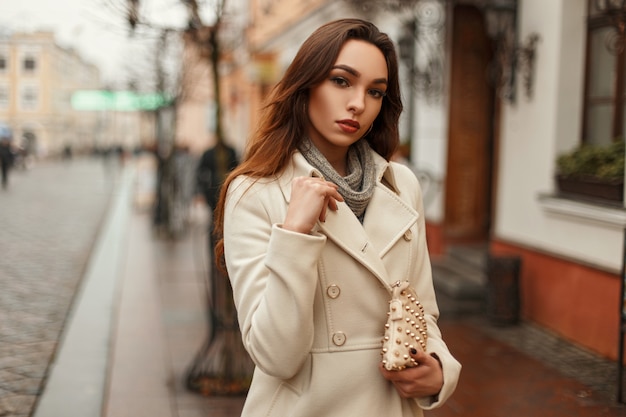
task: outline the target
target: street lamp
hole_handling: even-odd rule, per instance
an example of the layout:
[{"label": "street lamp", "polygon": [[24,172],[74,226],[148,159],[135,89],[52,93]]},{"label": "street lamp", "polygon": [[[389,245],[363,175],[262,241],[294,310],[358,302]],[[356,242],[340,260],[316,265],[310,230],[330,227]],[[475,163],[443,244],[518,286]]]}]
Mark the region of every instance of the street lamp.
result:
[{"label": "street lamp", "polygon": [[531,33],[524,44],[517,43],[517,16],[518,0],[492,0],[484,6],[488,33],[495,42],[495,48],[492,77],[499,96],[511,103],[515,102],[515,83],[516,71],[520,72],[523,78],[525,92],[527,97],[531,97],[533,92],[536,49],[540,36],[536,33]]},{"label": "street lamp", "polygon": [[407,69],[409,93],[408,104],[408,134],[409,154],[411,154],[410,145],[413,144],[414,130],[416,123],[416,94],[420,94],[427,99],[433,100],[438,98],[442,92],[444,72],[443,67],[443,49],[442,42],[444,30],[445,14],[444,2],[440,0],[420,0],[414,5],[411,18],[404,23],[398,41],[399,60]]},{"label": "street lamp", "polygon": [[597,11],[608,15],[618,17],[621,21],[623,25],[624,20],[626,9],[626,0],[594,0],[594,5]]},{"label": "street lamp", "polygon": [[592,10],[592,14],[596,13],[601,16],[608,19],[611,24],[615,29],[615,36],[610,39],[607,43],[609,51],[618,54],[624,50],[626,29],[626,0],[595,0],[591,6],[596,10]]},{"label": "street lamp", "polygon": [[411,19],[404,23],[398,43],[400,61],[406,66],[409,71],[411,87],[428,98],[437,98],[441,93],[443,82],[443,48],[442,44],[445,15],[444,3],[440,0],[422,0],[416,5]]}]

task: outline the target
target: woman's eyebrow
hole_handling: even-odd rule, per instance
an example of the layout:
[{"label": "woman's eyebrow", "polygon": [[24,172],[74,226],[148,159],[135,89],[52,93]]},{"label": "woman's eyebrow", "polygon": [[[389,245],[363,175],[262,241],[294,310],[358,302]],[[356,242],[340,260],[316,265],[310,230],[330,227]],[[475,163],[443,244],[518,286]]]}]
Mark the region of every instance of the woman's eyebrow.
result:
[{"label": "woman's eyebrow", "polygon": [[340,65],[335,65],[330,69],[340,69],[345,71],[356,77],[360,77],[360,72],[350,66],[344,65],[338,64]]},{"label": "woman's eyebrow", "polygon": [[[345,71],[356,77],[360,77],[361,73],[355,69],[349,66],[345,65],[337,64],[339,65],[334,65],[331,69],[331,70],[336,69],[344,70]],[[388,82],[386,78],[378,78],[373,80],[374,85],[375,84],[383,84],[388,85]]]}]

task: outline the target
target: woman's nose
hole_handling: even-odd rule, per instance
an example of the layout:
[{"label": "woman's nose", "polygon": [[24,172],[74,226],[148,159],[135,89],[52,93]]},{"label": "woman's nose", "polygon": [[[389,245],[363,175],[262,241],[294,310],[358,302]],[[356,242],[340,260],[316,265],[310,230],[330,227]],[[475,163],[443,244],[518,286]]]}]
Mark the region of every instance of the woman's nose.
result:
[{"label": "woman's nose", "polygon": [[353,94],[350,97],[348,104],[348,110],[357,114],[363,112],[365,105],[365,92],[355,90]]}]

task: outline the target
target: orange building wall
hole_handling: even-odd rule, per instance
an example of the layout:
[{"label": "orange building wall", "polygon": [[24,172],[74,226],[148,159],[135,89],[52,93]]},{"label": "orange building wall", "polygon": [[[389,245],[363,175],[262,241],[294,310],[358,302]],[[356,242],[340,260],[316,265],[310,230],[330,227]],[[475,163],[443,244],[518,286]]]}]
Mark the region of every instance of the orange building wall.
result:
[{"label": "orange building wall", "polygon": [[[618,350],[621,285],[619,275],[527,248],[495,239],[490,242],[490,254],[495,255],[515,255],[521,257],[520,288],[521,314],[524,320],[535,323],[584,348],[588,349],[612,360],[617,360]],[[443,234],[441,225],[426,223],[427,240],[431,257],[435,258],[444,255],[448,244]]]},{"label": "orange building wall", "polygon": [[496,240],[491,242],[491,254],[514,254],[522,257],[520,284],[522,315],[526,320],[534,322],[554,331],[563,337],[613,360],[617,360],[618,348],[620,298],[620,279],[619,275],[606,272],[587,266]]}]

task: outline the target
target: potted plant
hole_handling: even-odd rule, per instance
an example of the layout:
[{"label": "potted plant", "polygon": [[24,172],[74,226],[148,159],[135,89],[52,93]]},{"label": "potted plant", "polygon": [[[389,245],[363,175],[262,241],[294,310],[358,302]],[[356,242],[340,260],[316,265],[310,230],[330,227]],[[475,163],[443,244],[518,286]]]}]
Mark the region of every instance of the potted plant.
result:
[{"label": "potted plant", "polygon": [[625,149],[623,140],[618,140],[606,146],[583,145],[568,153],[560,155],[557,160],[557,173],[556,177],[559,193],[567,197],[600,199],[606,201],[622,202],[624,197],[624,179]]}]

